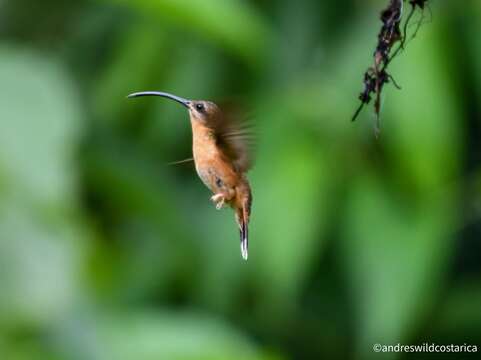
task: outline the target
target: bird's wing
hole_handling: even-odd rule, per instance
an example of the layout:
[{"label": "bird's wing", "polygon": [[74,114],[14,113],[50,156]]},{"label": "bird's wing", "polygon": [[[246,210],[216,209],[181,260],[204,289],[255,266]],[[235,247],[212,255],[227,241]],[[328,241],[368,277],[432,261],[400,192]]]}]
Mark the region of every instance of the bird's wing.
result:
[{"label": "bird's wing", "polygon": [[248,121],[240,116],[238,116],[239,112],[235,112],[230,109],[223,108],[224,111],[222,115],[222,118],[217,121],[215,129],[216,140],[218,145],[233,164],[237,171],[241,172],[245,172],[251,168],[254,160],[253,153],[254,153],[255,141],[254,130],[251,122]]}]

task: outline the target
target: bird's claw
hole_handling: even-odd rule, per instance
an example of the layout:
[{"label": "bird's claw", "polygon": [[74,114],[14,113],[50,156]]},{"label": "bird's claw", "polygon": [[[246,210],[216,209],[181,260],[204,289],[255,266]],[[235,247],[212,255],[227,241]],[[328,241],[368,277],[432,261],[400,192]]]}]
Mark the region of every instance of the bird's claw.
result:
[{"label": "bird's claw", "polygon": [[216,206],[217,211],[218,210],[222,209],[225,203],[225,198],[223,194],[216,194],[211,197],[211,201],[213,201]]}]

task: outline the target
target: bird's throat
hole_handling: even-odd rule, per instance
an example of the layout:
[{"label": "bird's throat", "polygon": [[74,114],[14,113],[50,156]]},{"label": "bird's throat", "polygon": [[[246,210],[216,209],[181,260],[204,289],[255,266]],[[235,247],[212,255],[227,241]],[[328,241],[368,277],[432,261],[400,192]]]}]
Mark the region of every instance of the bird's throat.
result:
[{"label": "bird's throat", "polygon": [[194,120],[191,121],[192,125],[193,141],[193,148],[194,158],[216,156],[218,152],[215,136],[213,130],[198,121]]}]

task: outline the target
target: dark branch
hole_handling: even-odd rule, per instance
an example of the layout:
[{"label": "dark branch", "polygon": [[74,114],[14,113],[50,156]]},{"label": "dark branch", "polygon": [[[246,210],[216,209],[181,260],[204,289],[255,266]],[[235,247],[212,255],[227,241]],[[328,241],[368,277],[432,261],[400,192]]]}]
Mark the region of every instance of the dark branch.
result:
[{"label": "dark branch", "polygon": [[[359,97],[361,103],[351,120],[355,121],[365,106],[369,104],[375,94],[374,108],[376,116],[376,126],[375,131],[377,135],[380,131],[380,122],[381,96],[385,85],[392,82],[396,88],[401,89],[387,70],[392,61],[400,52],[404,50],[407,43],[409,25],[418,6],[423,12],[428,0],[409,0],[411,9],[404,22],[404,26],[402,26],[404,0],[389,0],[389,4],[385,9],[381,11],[380,18],[382,22],[382,26],[378,36],[378,41],[376,49],[374,53],[374,64],[368,68],[364,75],[364,88]],[[415,37],[420,26],[419,24],[411,39]],[[394,48],[397,43],[400,44]]]}]

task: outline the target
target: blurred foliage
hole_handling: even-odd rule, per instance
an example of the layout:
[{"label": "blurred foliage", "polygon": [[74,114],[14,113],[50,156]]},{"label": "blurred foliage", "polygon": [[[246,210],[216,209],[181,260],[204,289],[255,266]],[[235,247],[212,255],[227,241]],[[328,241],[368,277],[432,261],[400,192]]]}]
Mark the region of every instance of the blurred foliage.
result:
[{"label": "blurred foliage", "polygon": [[[477,1],[432,2],[432,16],[406,50],[392,65],[391,72],[404,89],[388,89],[383,100],[383,134],[377,141],[372,133],[373,114],[366,110],[357,123],[350,123],[364,67],[369,64],[378,28],[377,14],[386,1],[242,0],[101,0],[62,1],[0,0],[0,285],[0,359],[230,359],[255,360],[340,358],[372,359],[372,344],[471,343],[481,345],[481,142],[481,42],[481,4]],[[258,159],[250,176],[254,194],[250,258],[246,264],[240,258],[236,226],[231,211],[216,212],[192,165],[167,166],[167,162],[191,157],[191,136],[185,109],[157,99],[125,100],[129,92],[152,89],[169,91],[185,97],[217,100],[236,99],[247,105],[258,130]],[[407,358],[409,354],[385,354],[387,358]]]}]

